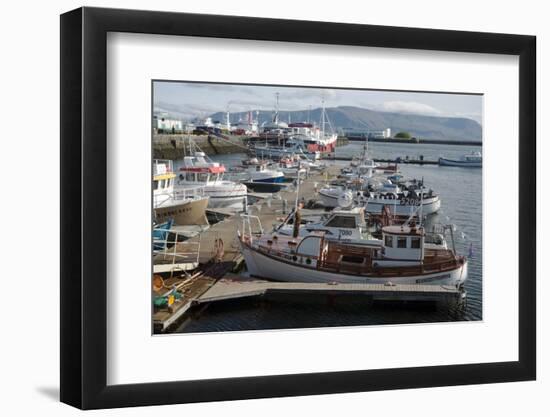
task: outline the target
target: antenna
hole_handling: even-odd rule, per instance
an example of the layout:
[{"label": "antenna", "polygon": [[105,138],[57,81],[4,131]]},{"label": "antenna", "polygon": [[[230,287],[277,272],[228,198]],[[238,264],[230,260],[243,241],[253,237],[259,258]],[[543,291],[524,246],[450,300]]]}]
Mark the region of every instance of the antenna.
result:
[{"label": "antenna", "polygon": [[273,122],[278,124],[279,122],[279,92],[276,92],[276,105],[274,118]]}]

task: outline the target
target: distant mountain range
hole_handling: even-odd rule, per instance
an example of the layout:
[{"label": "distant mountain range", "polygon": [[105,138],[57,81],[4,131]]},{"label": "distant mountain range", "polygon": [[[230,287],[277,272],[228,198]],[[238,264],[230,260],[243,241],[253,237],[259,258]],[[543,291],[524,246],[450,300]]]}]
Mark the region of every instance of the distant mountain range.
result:
[{"label": "distant mountain range", "polygon": [[[338,132],[349,129],[358,131],[391,129],[392,135],[402,131],[407,132],[420,139],[472,141],[480,141],[482,136],[482,129],[480,124],[472,119],[464,118],[428,116],[414,114],[385,112],[350,106],[342,106],[325,109],[334,130]],[[319,124],[321,113],[321,108],[308,110],[294,111],[279,111],[279,121],[290,122],[312,121]],[[273,111],[260,111],[258,116],[260,124],[271,121],[273,115]],[[231,123],[235,123],[241,120],[247,120],[247,112],[230,113]],[[213,120],[226,121],[226,114],[222,112],[211,114]]]}]

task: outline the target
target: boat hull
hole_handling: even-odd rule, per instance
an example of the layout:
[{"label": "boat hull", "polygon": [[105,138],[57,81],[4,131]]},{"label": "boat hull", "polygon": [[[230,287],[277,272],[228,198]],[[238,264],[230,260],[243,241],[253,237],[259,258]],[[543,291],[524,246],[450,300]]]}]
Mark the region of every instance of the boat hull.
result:
[{"label": "boat hull", "polygon": [[282,175],[278,176],[268,177],[256,179],[253,179],[249,182],[262,183],[282,183],[284,179],[284,175]]},{"label": "boat hull", "polygon": [[[389,199],[385,200],[371,198],[365,206],[365,212],[373,214],[380,214],[384,206],[389,207],[392,214],[403,216],[410,216],[419,206],[415,204],[402,204],[401,200],[397,199],[393,200]],[[429,198],[423,200],[422,205],[422,213],[424,216],[436,213],[441,208],[441,202],[438,196]],[[321,201],[325,207],[333,208],[338,207],[338,197],[342,194],[335,192],[336,193],[324,192],[321,189],[318,193]],[[358,203],[362,206],[362,201]]]},{"label": "boat hull", "polygon": [[221,184],[209,184],[204,187],[204,194],[209,197],[209,201],[208,208],[225,208],[238,211],[244,210],[247,203],[247,189],[245,185],[238,183],[234,183],[233,185]]},{"label": "boat hull", "polygon": [[282,189],[288,186],[283,182],[257,182],[254,181],[250,182],[242,182],[249,190],[260,193],[274,193],[278,192]]},{"label": "boat hull", "polygon": [[[419,206],[408,204],[400,204],[399,200],[370,201],[370,199],[365,207],[365,212],[373,214],[380,214],[385,205],[389,208],[391,213],[400,216],[409,216],[417,210]],[[436,213],[441,208],[441,203],[440,198],[436,197],[434,198],[424,200],[422,204],[422,215],[425,216]]]},{"label": "boat hull", "polygon": [[439,158],[439,165],[442,166],[462,167],[469,168],[481,168],[482,166],[482,162],[468,161],[453,160],[444,158]]},{"label": "boat hull", "polygon": [[185,200],[175,204],[154,208],[156,219],[160,224],[171,218],[173,219],[176,225],[209,225],[205,212],[210,199],[206,198],[191,199]]},{"label": "boat hull", "polygon": [[209,199],[208,208],[225,208],[237,210],[244,210],[247,203],[247,194],[241,194],[239,195],[229,195],[225,196],[217,195],[211,195]]},{"label": "boat hull", "polygon": [[241,240],[242,253],[249,272],[252,276],[279,281],[290,282],[319,283],[339,283],[408,284],[437,285],[450,285],[457,286],[461,285],[466,281],[468,274],[468,268],[467,261],[451,270],[420,275],[404,276],[387,276],[381,277],[373,275],[369,276],[330,272],[288,262],[283,262],[253,249]]}]

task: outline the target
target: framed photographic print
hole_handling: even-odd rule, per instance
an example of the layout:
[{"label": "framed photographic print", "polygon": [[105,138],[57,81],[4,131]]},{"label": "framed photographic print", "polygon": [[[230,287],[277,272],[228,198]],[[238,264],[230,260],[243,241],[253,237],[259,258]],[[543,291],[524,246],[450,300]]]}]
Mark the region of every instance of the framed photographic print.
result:
[{"label": "framed photographic print", "polygon": [[82,8],[61,15],[61,401],[85,409],[531,380],[536,376],[535,165],[535,37],[528,36],[242,17],[92,8]]}]

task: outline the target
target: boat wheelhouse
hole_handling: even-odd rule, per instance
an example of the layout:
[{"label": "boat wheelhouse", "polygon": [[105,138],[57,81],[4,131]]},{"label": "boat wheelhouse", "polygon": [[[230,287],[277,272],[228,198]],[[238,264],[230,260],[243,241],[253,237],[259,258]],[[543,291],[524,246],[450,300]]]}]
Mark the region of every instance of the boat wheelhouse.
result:
[{"label": "boat wheelhouse", "polygon": [[268,166],[267,162],[263,162],[257,164],[253,166],[249,166],[246,171],[247,171],[249,177],[248,181],[252,182],[275,183],[282,183],[286,175],[281,171]]},{"label": "boat wheelhouse", "polygon": [[[299,232],[299,236],[305,236],[314,232],[324,232],[325,239],[343,240],[361,242],[365,243],[373,238],[368,230],[366,222],[363,208],[353,208],[349,210],[334,210],[326,218],[311,222],[305,221],[300,223]],[[291,236],[294,232],[296,217],[295,215],[296,211],[293,211],[282,224],[275,228],[276,232],[284,235]],[[373,240],[373,245],[377,242]]]}]

